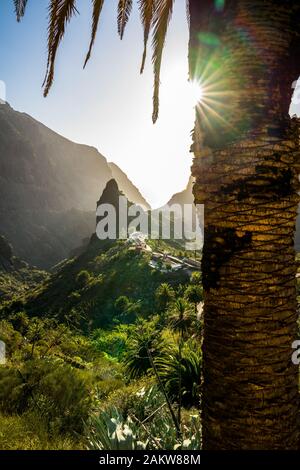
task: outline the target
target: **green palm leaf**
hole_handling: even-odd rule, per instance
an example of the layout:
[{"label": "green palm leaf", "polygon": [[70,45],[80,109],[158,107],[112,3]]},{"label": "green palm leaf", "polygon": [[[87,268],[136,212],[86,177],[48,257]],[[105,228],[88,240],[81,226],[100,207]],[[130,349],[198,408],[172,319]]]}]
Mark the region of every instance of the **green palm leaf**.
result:
[{"label": "green palm leaf", "polygon": [[104,0],[93,0],[93,7],[92,24],[92,28],[91,39],[89,49],[85,60],[84,67],[84,69],[91,56],[92,49],[94,44],[98,28],[100,16],[103,8]]},{"label": "green palm leaf", "polygon": [[15,12],[17,19],[18,23],[20,21],[23,16],[24,16],[27,3],[27,0],[14,0]]},{"label": "green palm leaf", "polygon": [[[154,70],[153,116],[152,117],[154,123],[157,121],[159,108],[159,99],[160,77],[162,59],[162,55],[165,43],[168,26],[172,15],[174,0],[138,0],[141,20],[144,32],[144,48],[142,62],[140,71],[143,72],[147,53],[147,46],[151,28],[153,28],[153,54],[152,58]],[[43,84],[45,97],[47,96],[54,81],[55,64],[57,52],[61,41],[65,33],[66,25],[77,12],[76,5],[76,0],[49,0],[48,51],[47,66]],[[84,64],[84,68],[90,58],[98,28],[100,16],[103,8],[104,0],[92,0],[93,6],[93,12],[91,38],[89,47]],[[119,0],[118,7],[118,32],[122,40],[132,9],[133,0]],[[14,0],[15,9],[18,21],[24,15],[27,2],[27,0]]]},{"label": "green palm leaf", "polygon": [[155,4],[155,9],[153,23],[153,55],[152,59],[154,68],[154,84],[153,107],[153,114],[152,118],[154,123],[157,121],[159,109],[159,99],[160,77],[162,59],[162,55],[165,43],[168,26],[172,15],[173,9],[174,0],[157,0]]},{"label": "green palm leaf", "polygon": [[122,40],[124,34],[125,28],[129,19],[131,11],[132,11],[132,0],[119,0],[118,9],[118,32]]},{"label": "green palm leaf", "polygon": [[144,32],[144,49],[140,73],[143,73],[144,70],[147,53],[147,49],[148,41],[152,23],[154,11],[155,11],[155,1],[153,0],[139,0],[139,5],[141,21],[143,26]]},{"label": "green palm leaf", "polygon": [[49,16],[48,39],[48,61],[46,74],[44,82],[44,96],[47,96],[53,83],[56,56],[59,45],[65,33],[66,25],[77,11],[76,6],[76,0],[51,0],[49,7]]}]

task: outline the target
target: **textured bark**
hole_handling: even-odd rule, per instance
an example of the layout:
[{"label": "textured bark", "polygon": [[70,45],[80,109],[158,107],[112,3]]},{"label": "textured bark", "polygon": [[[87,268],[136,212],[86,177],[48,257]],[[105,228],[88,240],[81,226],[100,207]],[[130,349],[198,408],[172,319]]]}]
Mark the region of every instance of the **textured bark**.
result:
[{"label": "textured bark", "polygon": [[[192,77],[201,79],[209,61],[214,63],[213,70],[220,69],[222,78],[215,85],[217,101],[211,105],[224,119],[210,119],[209,110],[200,104],[198,108],[193,147],[195,157],[193,166],[195,203],[205,204],[205,238],[202,263],[205,307],[204,311],[203,370],[202,403],[203,443],[204,449],[296,449],[299,443],[298,414],[298,368],[291,362],[292,344],[297,335],[294,235],[298,202],[300,157],[297,119],[290,120],[288,114],[292,91],[292,82],[298,78],[300,70],[296,60],[299,56],[299,39],[296,32],[299,22],[299,9],[295,2],[255,1],[226,2],[226,8],[220,12],[214,12],[214,1],[202,1],[190,0],[191,27],[190,60]],[[214,35],[214,40],[208,45],[198,37],[202,30]]]}]

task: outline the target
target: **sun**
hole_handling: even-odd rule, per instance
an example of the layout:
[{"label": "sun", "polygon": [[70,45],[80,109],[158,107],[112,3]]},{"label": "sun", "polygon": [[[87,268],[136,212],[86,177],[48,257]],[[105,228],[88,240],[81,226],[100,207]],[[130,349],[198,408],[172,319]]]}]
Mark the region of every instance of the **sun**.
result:
[{"label": "sun", "polygon": [[199,82],[195,81],[190,81],[189,84],[189,93],[191,101],[194,105],[196,105],[202,101],[204,97],[204,92],[203,87]]},{"label": "sun", "polygon": [[[173,64],[165,71],[162,78],[161,95],[161,108],[165,107],[165,108],[170,110],[173,109],[173,105],[176,105],[177,109],[184,110],[188,112],[192,112],[194,118],[194,108],[206,100],[207,94],[206,86],[204,80],[197,79],[189,80],[186,73],[189,65],[185,62],[178,62]],[[172,107],[169,106],[172,102]]]}]

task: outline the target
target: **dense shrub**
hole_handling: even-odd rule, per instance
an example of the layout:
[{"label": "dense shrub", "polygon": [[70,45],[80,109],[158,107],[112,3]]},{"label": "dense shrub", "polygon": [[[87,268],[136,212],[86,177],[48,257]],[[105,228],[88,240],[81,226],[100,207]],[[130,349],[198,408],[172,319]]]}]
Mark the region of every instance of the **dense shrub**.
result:
[{"label": "dense shrub", "polygon": [[87,419],[91,403],[91,384],[89,375],[84,371],[75,369],[59,360],[51,359],[53,360],[37,360],[27,361],[20,369],[4,367],[0,369],[0,408],[3,413],[23,413],[28,410],[34,410],[40,414],[42,418],[46,421],[50,430],[55,430],[55,432],[78,432],[82,431],[83,421]]},{"label": "dense shrub", "polygon": [[143,409],[143,404],[144,391],[156,383],[153,377],[145,377],[139,380],[131,382],[129,385],[126,385],[111,393],[106,400],[101,403],[101,409],[108,409],[112,407],[118,409],[121,414],[125,417],[134,413],[141,418],[142,416],[139,410]]},{"label": "dense shrub", "polygon": [[127,325],[120,325],[111,331],[100,329],[96,330],[93,334],[93,345],[97,351],[104,353],[106,357],[116,360],[120,361],[124,356],[126,350],[128,339],[128,334],[130,331],[131,327]]},{"label": "dense shrub", "polygon": [[50,437],[48,430],[47,425],[40,415],[34,412],[30,411],[20,416],[16,415],[12,416],[4,416],[0,415],[0,450],[71,450],[84,449],[83,439],[79,440],[77,436],[56,435],[52,434]]},{"label": "dense shrub", "polygon": [[87,286],[89,283],[91,279],[91,276],[89,272],[85,270],[83,270],[79,272],[76,277],[76,284],[79,288],[83,288]]}]

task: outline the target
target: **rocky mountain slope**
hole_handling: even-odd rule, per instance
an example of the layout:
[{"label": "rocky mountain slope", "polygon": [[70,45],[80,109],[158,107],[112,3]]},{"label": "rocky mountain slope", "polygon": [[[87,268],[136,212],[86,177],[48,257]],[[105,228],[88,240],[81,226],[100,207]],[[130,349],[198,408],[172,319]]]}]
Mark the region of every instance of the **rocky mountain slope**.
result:
[{"label": "rocky mountain slope", "polygon": [[[59,135],[26,114],[14,111],[8,104],[1,104],[0,109],[0,202],[1,232],[13,245],[18,256],[39,267],[48,268],[64,258],[95,230],[95,217],[96,201],[106,184],[112,177],[112,170],[104,156],[94,148],[74,143]],[[116,166],[113,171],[122,177],[121,187],[124,193],[128,192],[132,196],[137,195],[138,199],[142,198],[139,192]]]},{"label": "rocky mountain slope", "polygon": [[14,255],[13,248],[3,236],[0,236],[0,302],[4,300],[10,300],[15,296],[24,294],[36,287],[36,286],[47,278],[47,274],[46,273],[28,265],[28,264]]},{"label": "rocky mountain slope", "polygon": [[[34,290],[20,297],[18,305],[13,304],[3,309],[5,316],[18,310],[20,302],[23,311],[32,316],[54,315],[64,322],[68,317],[73,322],[78,321],[83,328],[100,327],[106,327],[117,321],[124,323],[133,321],[138,315],[146,317],[151,314],[155,313],[155,291],[162,282],[167,282],[173,285],[183,284],[189,281],[189,275],[186,271],[171,272],[161,272],[152,268],[149,264],[151,255],[148,251],[142,252],[124,240],[99,240],[97,236],[93,233],[88,244],[77,257],[62,262],[49,277]],[[117,183],[112,179],[107,184],[97,204],[110,203],[117,209],[120,192]]]}]

